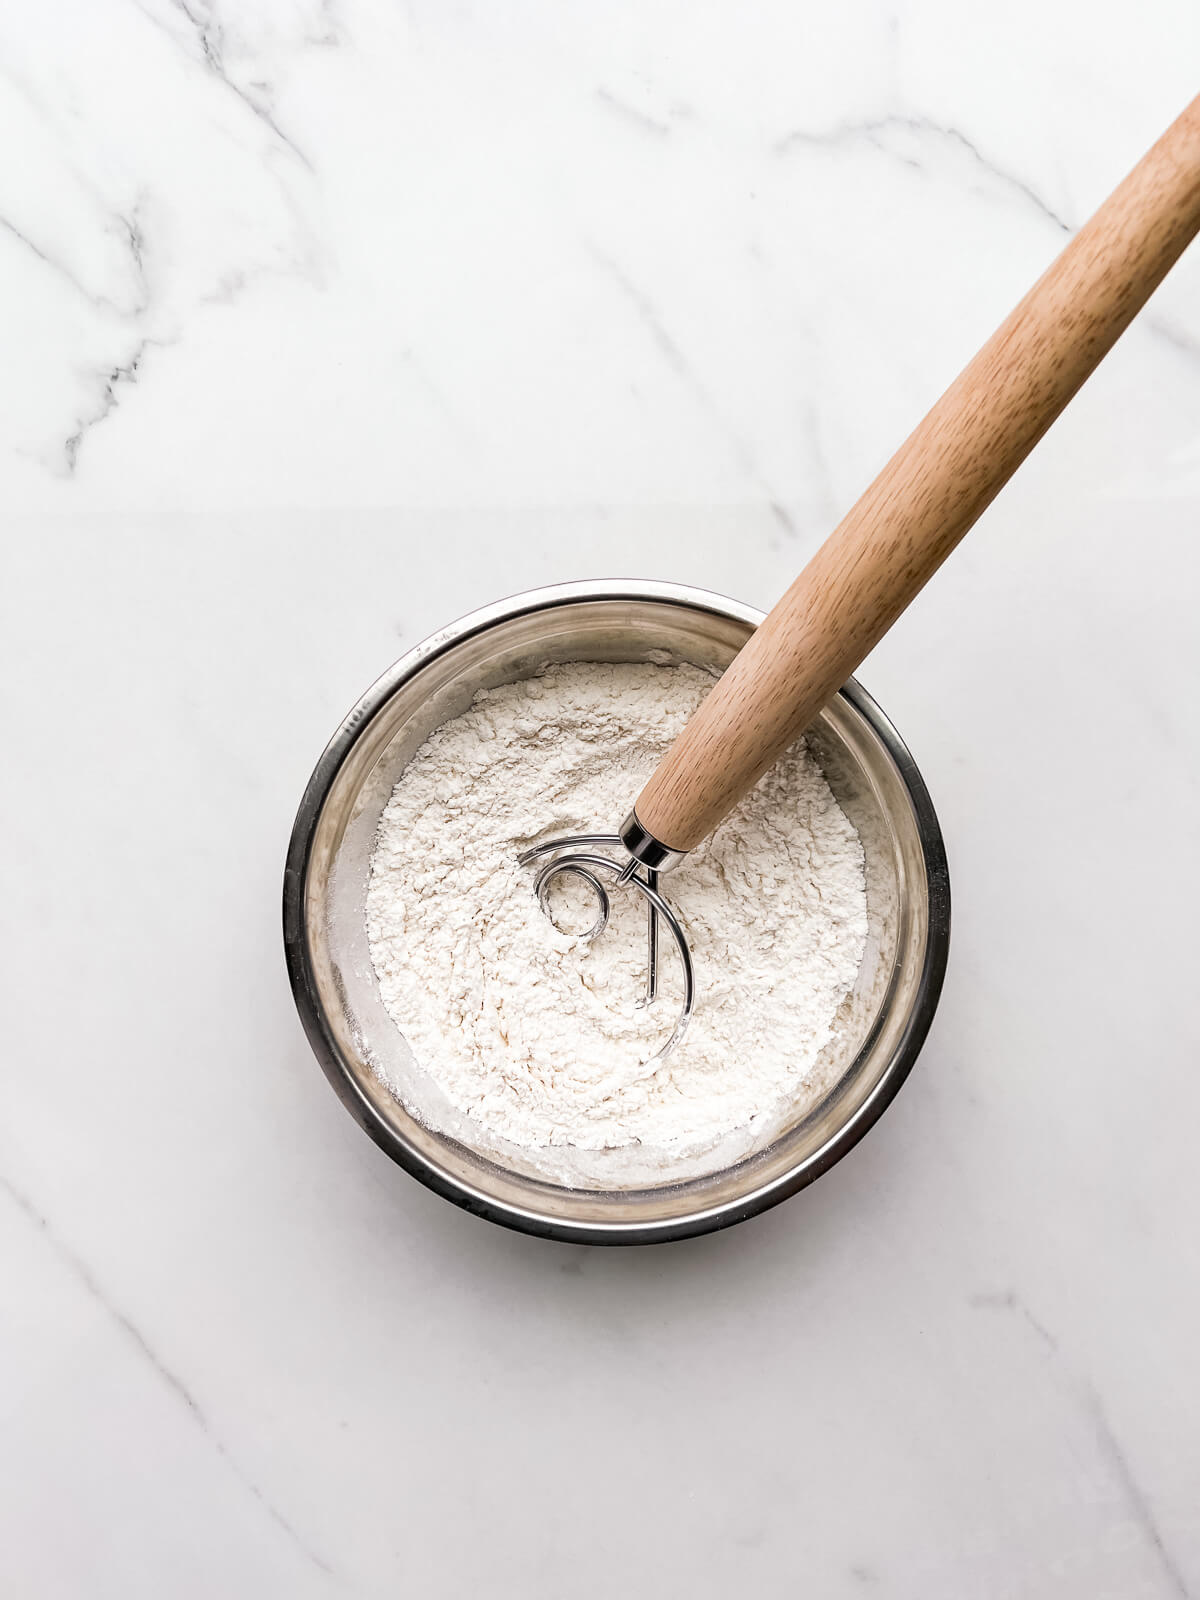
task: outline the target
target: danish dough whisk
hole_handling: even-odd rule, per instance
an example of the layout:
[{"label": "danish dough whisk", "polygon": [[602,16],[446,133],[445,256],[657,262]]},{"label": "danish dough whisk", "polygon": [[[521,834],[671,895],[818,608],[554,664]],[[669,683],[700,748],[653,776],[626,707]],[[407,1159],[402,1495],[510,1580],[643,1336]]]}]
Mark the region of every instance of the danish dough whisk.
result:
[{"label": "danish dough whisk", "polygon": [[647,905],[647,1005],[657,994],[660,925],[667,927],[681,960],[684,995],[674,1029],[650,1062],[662,1061],[680,1044],[695,1006],[695,977],[683,924],[661,892],[659,876],[675,868],[706,838],[834,695],[964,536],[1141,308],[1200,228],[1200,102],[1197,96],[1088,221],[929,412],[843,519],[720,678],[655,769],[615,834],[582,834],[541,843],[520,855],[521,864],[541,862],[533,888],[548,913],[550,886],[564,874],[583,880],[596,897],[598,915],[585,940],[601,937],[611,913],[608,881],[637,890]]}]

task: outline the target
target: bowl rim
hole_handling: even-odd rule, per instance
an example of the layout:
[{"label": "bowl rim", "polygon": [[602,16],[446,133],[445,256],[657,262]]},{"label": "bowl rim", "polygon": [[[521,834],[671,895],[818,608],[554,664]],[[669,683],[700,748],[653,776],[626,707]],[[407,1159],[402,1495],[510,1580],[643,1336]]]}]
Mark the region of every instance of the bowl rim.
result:
[{"label": "bowl rim", "polygon": [[361,1089],[328,1024],[317,986],[305,914],[307,880],[316,832],[326,800],[353,747],[373,718],[402,684],[433,661],[500,622],[573,603],[657,601],[758,627],[766,613],[717,593],[674,583],[633,579],[581,580],[534,588],[477,609],[437,630],[401,657],[366,690],[339,725],[316,764],[297,810],[285,862],[282,913],[286,966],[296,1008],[311,1047],[333,1089],[359,1126],[400,1166],[440,1196],[479,1217],[533,1236],[580,1244],[643,1244],[667,1242],[722,1229],[768,1210],[810,1184],[845,1156],[881,1117],[909,1075],[930,1028],[942,988],[949,953],[950,897],[948,864],[941,830],[927,787],[905,742],[872,696],[853,677],[838,691],[869,724],[894,762],[916,818],[928,886],[928,933],[914,1003],[899,1041],[876,1086],[854,1115],[803,1161],[745,1195],[680,1216],[652,1222],[575,1222],[502,1201],[438,1168],[387,1123]]}]

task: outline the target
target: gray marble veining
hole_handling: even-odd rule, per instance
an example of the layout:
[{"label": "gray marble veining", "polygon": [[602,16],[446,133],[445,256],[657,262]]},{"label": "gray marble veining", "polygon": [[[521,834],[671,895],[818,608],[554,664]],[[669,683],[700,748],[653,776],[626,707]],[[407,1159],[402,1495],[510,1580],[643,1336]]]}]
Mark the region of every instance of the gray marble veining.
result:
[{"label": "gray marble veining", "polygon": [[0,1299],[0,1589],[25,1596],[191,1597],[724,1595],[1169,1597],[1200,1593],[1200,1385],[1197,1381],[1194,942],[1200,681],[1193,643],[1200,497],[1200,256],[1190,256],[862,676],[914,747],[946,828],[957,900],[951,971],[935,1030],[909,1085],[862,1147],[808,1193],[741,1230],[665,1250],[604,1255],[510,1237],[457,1213],[392,1169],[335,1105],[295,1024],[278,951],[278,880],[291,814],[322,742],[367,681],[440,622],[529,584],[625,572],[697,583],[765,605],[1081,219],[1192,93],[1200,16],[1185,0],[1150,0],[1137,17],[1023,1],[977,11],[940,0],[824,7],[445,5],[429,0],[51,0],[0,19],[0,260],[10,318],[0,397],[6,567],[0,610],[8,762],[1,778],[7,1069],[0,1077],[0,1225],[9,1294]]}]

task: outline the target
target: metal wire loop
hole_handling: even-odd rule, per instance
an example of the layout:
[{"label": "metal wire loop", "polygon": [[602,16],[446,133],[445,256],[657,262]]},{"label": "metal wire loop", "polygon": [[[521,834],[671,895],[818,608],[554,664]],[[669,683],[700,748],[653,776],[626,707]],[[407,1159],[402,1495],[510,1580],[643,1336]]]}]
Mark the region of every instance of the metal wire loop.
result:
[{"label": "metal wire loop", "polygon": [[551,921],[555,921],[549,905],[549,891],[552,883],[559,875],[570,875],[580,878],[590,886],[596,897],[599,913],[593,926],[578,937],[588,944],[604,932],[609,920],[611,908],[608,892],[592,870],[572,858],[552,861],[542,868],[535,881],[535,891],[542,909]]},{"label": "metal wire loop", "polygon": [[589,834],[563,838],[532,847],[518,857],[519,864],[526,865],[547,855],[552,858],[535,878],[535,891],[543,910],[549,916],[548,897],[550,884],[559,875],[569,873],[586,881],[596,895],[599,912],[596,922],[581,938],[587,943],[600,936],[608,924],[611,907],[609,893],[596,874],[612,874],[618,885],[627,883],[637,890],[647,902],[649,964],[646,993],[640,1005],[652,1003],[657,989],[658,917],[666,923],[678,948],[683,974],[683,998],[675,1027],[666,1042],[649,1060],[662,1061],[674,1050],[684,1036],[694,1008],[695,984],[691,955],[682,926],[656,886],[658,873],[638,874],[633,860],[621,862],[593,852],[598,848],[624,849],[618,835]]}]

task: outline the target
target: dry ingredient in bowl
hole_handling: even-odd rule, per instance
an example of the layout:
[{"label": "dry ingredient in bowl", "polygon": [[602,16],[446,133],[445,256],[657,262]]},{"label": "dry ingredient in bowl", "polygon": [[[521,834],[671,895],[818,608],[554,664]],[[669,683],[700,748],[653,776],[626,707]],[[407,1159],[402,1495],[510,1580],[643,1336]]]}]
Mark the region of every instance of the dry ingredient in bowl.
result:
[{"label": "dry ingredient in bowl", "polygon": [[867,935],[863,849],[802,741],[787,754],[723,824],[663,885],[690,937],[697,977],[697,1008],[684,1041],[663,1064],[649,1061],[674,1024],[680,987],[676,953],[664,935],[660,998],[639,1008],[645,980],[645,911],[641,898],[617,889],[609,929],[592,945],[577,938],[594,920],[595,906],[585,885],[564,878],[551,899],[558,928],[542,912],[532,890],[533,872],[515,862],[522,848],[554,835],[611,830],[714,680],[691,666],[574,663],[548,667],[529,680],[479,692],[469,710],[438,728],[406,767],[381,818],[367,896],[369,946],[385,1005],[424,1069],[480,1130],[529,1149],[566,1145],[589,1151],[639,1145],[678,1158],[711,1149],[736,1130],[764,1122],[799,1095],[833,1033],[838,1009],[855,982]]}]

